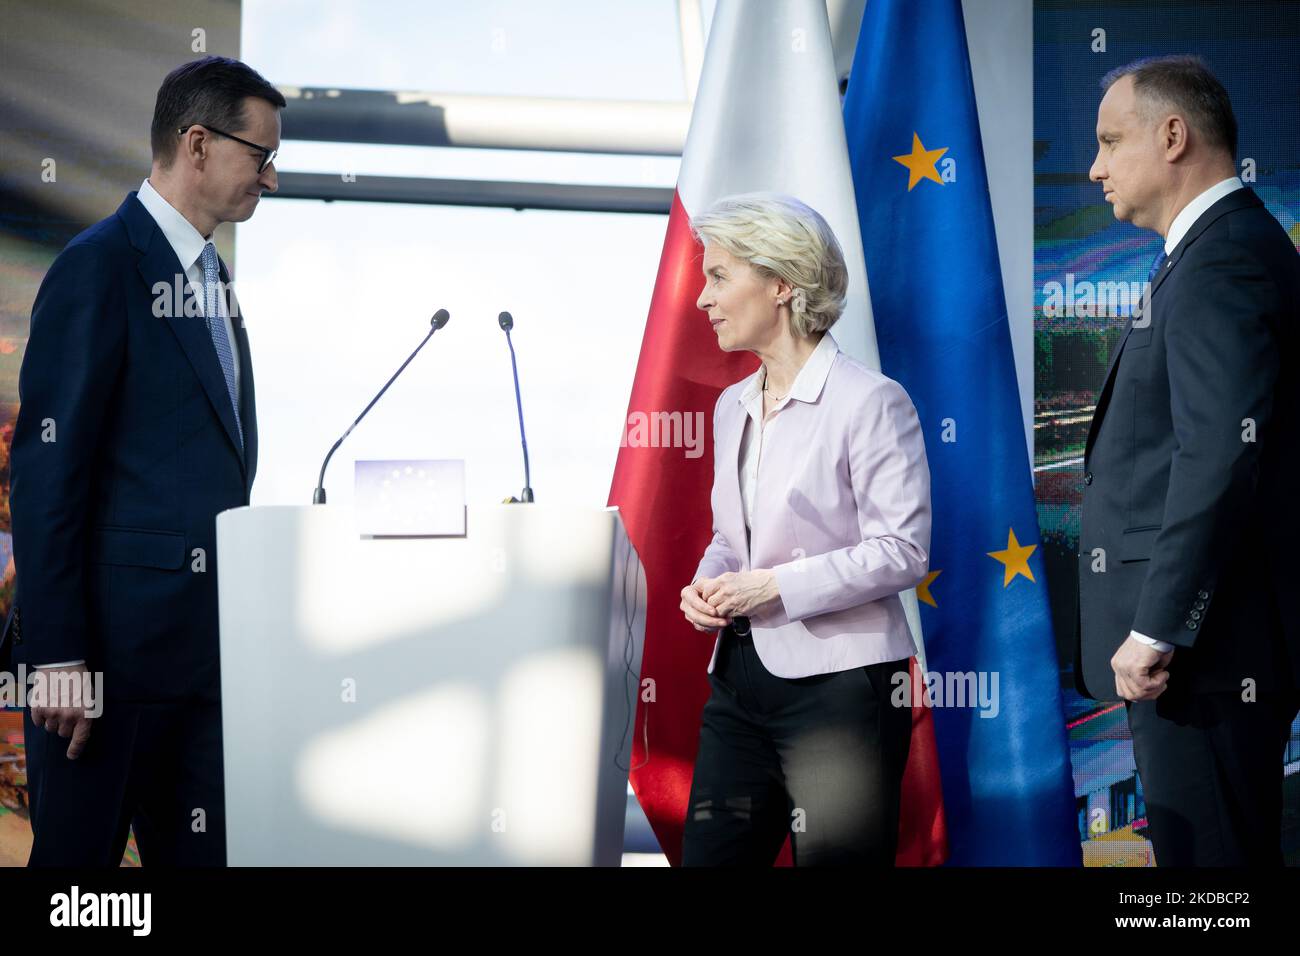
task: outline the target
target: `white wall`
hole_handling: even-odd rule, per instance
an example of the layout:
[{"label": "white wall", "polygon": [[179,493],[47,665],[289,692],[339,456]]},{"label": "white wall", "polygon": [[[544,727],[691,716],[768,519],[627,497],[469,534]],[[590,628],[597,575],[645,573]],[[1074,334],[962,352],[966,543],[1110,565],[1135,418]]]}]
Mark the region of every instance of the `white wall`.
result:
[{"label": "white wall", "polygon": [[535,491],[539,501],[605,505],[667,217],[378,204],[264,201],[251,224],[239,227],[239,279],[256,375],[260,448],[253,504],[309,504],[322,456],[427,332],[429,316],[445,306],[452,316],[335,455],[326,478],[330,504],[351,504],[354,460],[369,458],[463,458],[470,503],[489,504],[521,491],[523,472],[508,347],[496,319],[500,310],[512,311]]},{"label": "white wall", "polygon": [[1033,9],[1032,0],[962,0],[999,253],[1027,443],[1031,464],[1033,457]]},{"label": "white wall", "polygon": [[[471,503],[491,503],[521,491],[523,476],[508,349],[495,316],[512,311],[537,500],[605,505],[668,217],[264,199],[253,219],[239,226],[236,277],[246,315],[256,377],[261,445],[254,504],[309,503],[323,454],[425,334],[430,314],[444,306],[452,317],[335,455],[326,480],[330,503],[351,503],[354,461],[359,458],[464,458]],[[278,84],[670,100],[683,96],[675,4],[567,0],[561,13],[525,0],[374,0],[243,0],[244,58]],[[679,161],[670,157],[614,157],[493,150],[431,149],[285,141],[277,166],[298,171],[672,186]],[[632,46],[609,42],[620,35],[638,38]]]}]

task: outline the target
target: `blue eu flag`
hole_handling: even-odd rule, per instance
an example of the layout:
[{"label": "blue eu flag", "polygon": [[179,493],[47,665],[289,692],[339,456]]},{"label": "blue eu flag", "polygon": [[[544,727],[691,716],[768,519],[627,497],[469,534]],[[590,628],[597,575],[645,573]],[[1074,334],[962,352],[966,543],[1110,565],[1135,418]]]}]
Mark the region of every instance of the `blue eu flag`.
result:
[{"label": "blue eu flag", "polygon": [[950,847],[951,865],[1079,865],[1081,857],[1066,733],[1035,506],[960,0],[871,0],[866,9],[844,107],[845,121],[882,370],[905,387],[919,410],[932,474],[933,530],[930,573],[918,589]]}]

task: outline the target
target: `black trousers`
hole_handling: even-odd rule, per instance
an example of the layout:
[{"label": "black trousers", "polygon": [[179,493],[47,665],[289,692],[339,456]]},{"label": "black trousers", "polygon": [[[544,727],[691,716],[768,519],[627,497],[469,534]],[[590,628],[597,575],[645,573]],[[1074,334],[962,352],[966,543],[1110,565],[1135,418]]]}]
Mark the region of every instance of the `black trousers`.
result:
[{"label": "black trousers", "polygon": [[911,736],[911,708],[891,706],[891,674],[908,671],[906,659],[797,679],[776,678],[763,667],[749,636],[740,637],[729,627],[724,630],[714,673],[709,676],[713,691],[705,706],[683,840],[683,866],[772,865],[789,834],[795,865],[893,865],[898,839],[900,789]]},{"label": "black trousers", "polygon": [[1261,695],[1257,701],[1244,702],[1239,693],[1181,693],[1172,680],[1167,690],[1153,701],[1126,702],[1136,764],[1144,792],[1151,840],[1158,866],[1281,866],[1283,859],[1280,844],[1283,786],[1282,754],[1300,701],[1293,690]]},{"label": "black trousers", "polygon": [[219,702],[129,703],[106,699],[102,715],[95,719],[84,750],[75,761],[65,756],[70,740],[33,725],[28,707],[24,721],[33,845],[29,866],[117,867],[121,862],[130,831],[134,827],[142,866],[225,866],[226,854],[221,713]]}]

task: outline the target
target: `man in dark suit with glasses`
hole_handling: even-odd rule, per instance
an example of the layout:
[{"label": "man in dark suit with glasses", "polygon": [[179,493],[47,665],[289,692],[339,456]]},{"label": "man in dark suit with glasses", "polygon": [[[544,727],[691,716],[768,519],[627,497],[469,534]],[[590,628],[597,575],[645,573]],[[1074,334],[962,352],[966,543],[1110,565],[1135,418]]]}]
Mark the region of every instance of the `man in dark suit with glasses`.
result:
[{"label": "man in dark suit with glasses", "polygon": [[86,688],[80,699],[48,693],[24,711],[33,844],[30,865],[117,866],[133,826],[144,865],[225,865],[215,517],[220,511],[248,504],[257,461],[257,428],[252,364],[244,323],[211,237],[219,223],[249,220],[263,191],[275,191],[282,94],[239,60],[208,56],[173,70],[158,91],[151,132],[152,166],[148,177],[114,214],[74,238],[55,260],[37,293],[19,385],[20,407],[11,452],[11,503],[17,591],[4,634],[15,661],[36,670],[44,687]]}]

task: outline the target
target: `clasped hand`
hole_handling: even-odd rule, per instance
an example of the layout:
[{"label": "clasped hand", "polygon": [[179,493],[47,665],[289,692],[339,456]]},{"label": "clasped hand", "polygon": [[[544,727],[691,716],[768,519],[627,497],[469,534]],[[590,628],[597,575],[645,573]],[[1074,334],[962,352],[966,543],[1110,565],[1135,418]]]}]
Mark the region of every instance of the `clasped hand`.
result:
[{"label": "clasped hand", "polygon": [[737,615],[750,616],[763,610],[780,597],[774,571],[766,569],[756,569],[750,571],[726,572],[714,578],[701,578],[683,588],[681,594],[681,608],[687,620],[699,631],[713,631],[725,626]]}]

